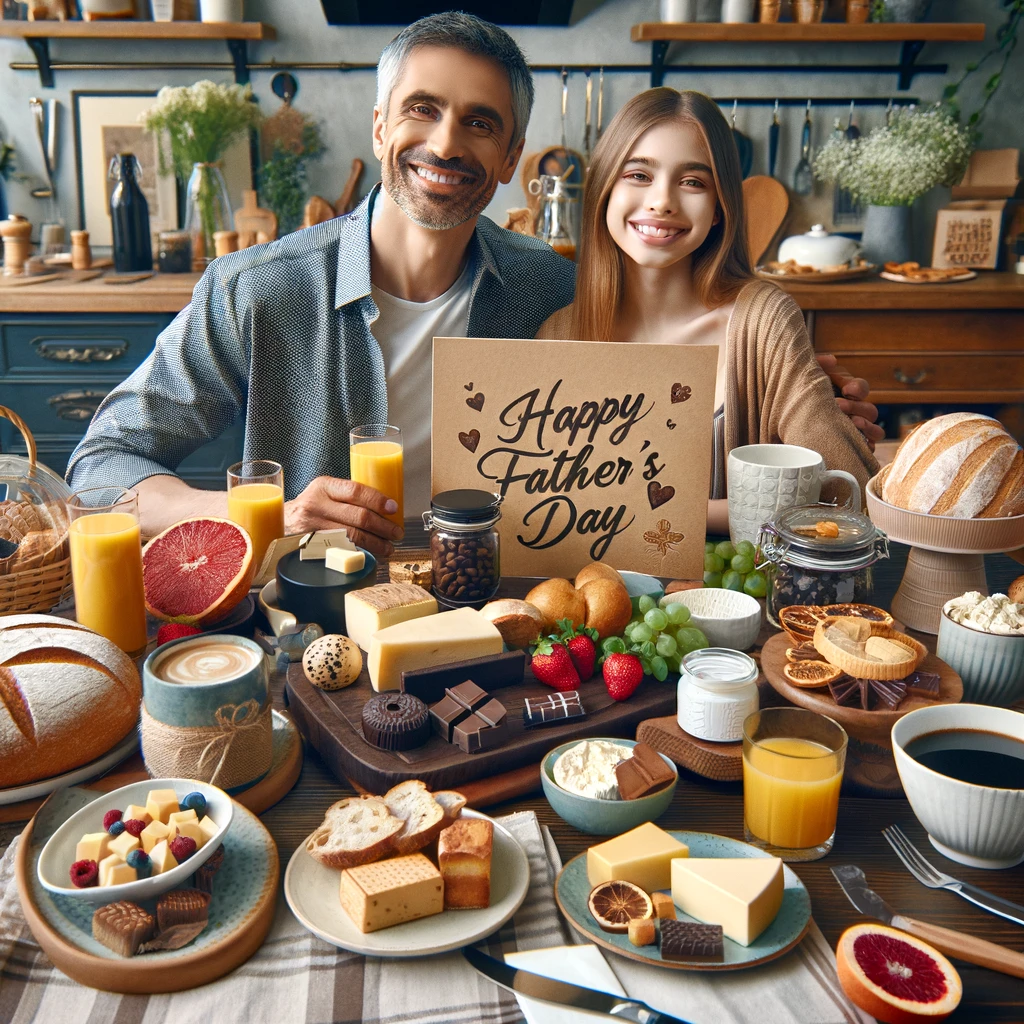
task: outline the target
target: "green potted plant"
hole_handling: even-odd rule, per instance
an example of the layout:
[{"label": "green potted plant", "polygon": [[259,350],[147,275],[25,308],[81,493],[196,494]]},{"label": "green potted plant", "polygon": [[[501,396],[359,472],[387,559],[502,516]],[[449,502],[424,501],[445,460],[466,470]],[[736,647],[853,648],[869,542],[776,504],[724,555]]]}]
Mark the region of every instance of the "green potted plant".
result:
[{"label": "green potted plant", "polygon": [[915,201],[937,185],[954,185],[962,178],[974,146],[974,132],[960,125],[948,108],[936,106],[895,108],[885,124],[858,138],[835,136],[828,140],[815,158],[815,176],[848,191],[853,200],[867,206],[862,239],[863,254],[870,262],[881,263],[889,260],[903,262],[911,258],[910,212]]}]

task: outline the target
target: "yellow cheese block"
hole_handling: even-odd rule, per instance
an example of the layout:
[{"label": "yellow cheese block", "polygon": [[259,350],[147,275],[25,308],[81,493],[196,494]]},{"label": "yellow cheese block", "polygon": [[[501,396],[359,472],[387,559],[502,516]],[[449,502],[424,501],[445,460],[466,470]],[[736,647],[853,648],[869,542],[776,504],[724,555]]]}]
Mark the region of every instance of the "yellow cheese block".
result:
[{"label": "yellow cheese block", "polygon": [[348,592],[345,596],[345,615],[347,635],[364,651],[370,651],[371,636],[378,631],[401,623],[436,614],[438,609],[436,600],[423,588],[407,583],[388,583]]},{"label": "yellow cheese block", "polygon": [[178,834],[192,838],[196,843],[196,848],[199,849],[207,842],[207,837],[197,821],[191,821],[178,822],[177,827]]},{"label": "yellow cheese block", "polygon": [[85,834],[76,846],[75,860],[93,860],[98,864],[109,855],[109,846],[111,838],[107,832],[99,832],[101,833]]},{"label": "yellow cheese block", "polygon": [[207,841],[211,840],[217,832],[219,827],[207,814],[199,823],[199,827],[204,834]]},{"label": "yellow cheese block", "polygon": [[342,870],[340,881],[340,900],[342,907],[353,922],[364,933],[374,932],[398,924],[441,913],[444,908],[444,884],[439,871],[423,854],[417,853]]},{"label": "yellow cheese block", "polygon": [[177,866],[177,861],[170,851],[167,840],[163,840],[150,850],[150,855],[153,875],[157,875],[165,872]]},{"label": "yellow cheese block", "polygon": [[108,844],[108,853],[117,855],[122,861],[126,860],[129,853],[133,850],[140,848],[142,844],[139,838],[132,835],[126,831],[119,835]]},{"label": "yellow cheese block", "polygon": [[675,860],[672,864],[672,895],[674,903],[686,914],[704,923],[721,925],[726,936],[745,946],[749,945],[771,924],[781,907],[784,890],[783,862],[776,857],[696,859]]},{"label": "yellow cheese block", "polygon": [[176,793],[173,789],[164,789],[162,790],[150,790],[147,796],[146,809],[152,820],[158,820],[166,824],[171,814],[179,810]]},{"label": "yellow cheese block", "polygon": [[173,827],[182,822],[189,821],[198,822],[198,818],[194,809],[187,809],[189,810],[175,812],[170,815],[168,821],[169,826]]},{"label": "yellow cheese block", "polygon": [[143,851],[150,854],[152,850],[159,842],[169,839],[173,834],[172,829],[168,826],[159,821],[153,821],[146,827],[140,835]]},{"label": "yellow cheese block", "polygon": [[617,879],[629,881],[650,893],[669,888],[671,881],[670,866],[674,859],[688,857],[688,847],[684,844],[653,824],[648,822],[626,833],[591,848],[587,851],[587,866],[588,878],[591,886]]},{"label": "yellow cheese block", "polygon": [[367,667],[374,691],[399,689],[402,671],[432,667],[453,662],[502,653],[503,645],[501,634],[493,624],[474,609],[463,608],[400,623],[377,631],[370,637]]},{"label": "yellow cheese block", "polygon": [[137,880],[137,873],[135,869],[127,864],[115,854],[111,854],[99,863],[99,885],[102,887],[120,884]]},{"label": "yellow cheese block", "polygon": [[149,811],[144,807],[137,805],[129,805],[122,814],[121,820],[124,822],[131,820],[139,820],[148,825],[153,819]]},{"label": "yellow cheese block", "polygon": [[332,546],[327,548],[325,558],[325,564],[326,568],[345,574],[349,574],[363,570],[365,563],[365,554],[360,550],[350,550],[345,548]]}]

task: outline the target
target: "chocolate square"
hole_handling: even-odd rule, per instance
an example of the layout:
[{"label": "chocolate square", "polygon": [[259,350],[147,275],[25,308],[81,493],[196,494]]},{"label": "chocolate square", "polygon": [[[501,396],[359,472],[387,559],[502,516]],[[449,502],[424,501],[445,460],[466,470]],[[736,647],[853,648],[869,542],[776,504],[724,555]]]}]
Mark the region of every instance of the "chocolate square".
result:
[{"label": "chocolate square", "polygon": [[525,698],[523,713],[524,727],[530,727],[585,716],[586,712],[578,691],[561,691],[538,698]]},{"label": "chocolate square", "polygon": [[402,673],[401,689],[418,696],[428,704],[438,701],[444,696],[446,688],[455,686],[468,679],[472,679],[490,692],[506,686],[518,685],[523,682],[526,663],[526,653],[520,650],[452,663],[436,667],[406,671]]},{"label": "chocolate square", "polygon": [[433,730],[437,733],[447,742],[453,742],[453,730],[458,723],[469,717],[471,713],[464,707],[449,696],[446,696],[430,707],[430,717]]},{"label": "chocolate square", "polygon": [[498,727],[504,722],[507,713],[503,704],[498,700],[493,698],[475,710],[475,714],[492,727]]},{"label": "chocolate square", "polygon": [[721,925],[703,924],[663,918],[660,922],[661,938],[661,955],[663,960],[678,961],[721,962],[724,956],[723,930]]},{"label": "chocolate square", "polygon": [[640,742],[634,746],[632,756],[618,763],[614,769],[621,799],[630,800],[645,796],[663,788],[674,780],[675,774],[658,753],[646,743]]},{"label": "chocolate square", "polygon": [[490,725],[476,714],[472,714],[455,726],[453,740],[466,754],[472,754],[498,746],[507,738],[508,730],[507,722],[503,719],[499,725],[495,726]]},{"label": "chocolate square", "polygon": [[488,700],[488,694],[471,680],[466,680],[457,685],[446,689],[446,695],[467,710],[474,711]]}]

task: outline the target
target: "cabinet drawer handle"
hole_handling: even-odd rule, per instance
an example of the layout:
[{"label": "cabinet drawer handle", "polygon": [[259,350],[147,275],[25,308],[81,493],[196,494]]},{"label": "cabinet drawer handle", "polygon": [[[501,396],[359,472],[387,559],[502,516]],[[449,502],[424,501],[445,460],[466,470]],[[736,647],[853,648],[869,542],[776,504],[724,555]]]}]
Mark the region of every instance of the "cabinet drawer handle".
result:
[{"label": "cabinet drawer handle", "polygon": [[52,396],[48,400],[48,404],[54,408],[58,418],[77,422],[90,421],[98,407],[106,396],[105,392],[86,390],[76,390]]},{"label": "cabinet drawer handle", "polygon": [[65,363],[89,363],[108,362],[118,359],[124,355],[128,347],[127,343],[123,342],[106,345],[73,345],[47,342],[37,344],[37,352],[43,359]]},{"label": "cabinet drawer handle", "polygon": [[911,375],[899,368],[896,368],[893,374],[896,381],[904,385],[913,386],[920,384],[927,378],[928,374],[927,370],[922,369]]}]

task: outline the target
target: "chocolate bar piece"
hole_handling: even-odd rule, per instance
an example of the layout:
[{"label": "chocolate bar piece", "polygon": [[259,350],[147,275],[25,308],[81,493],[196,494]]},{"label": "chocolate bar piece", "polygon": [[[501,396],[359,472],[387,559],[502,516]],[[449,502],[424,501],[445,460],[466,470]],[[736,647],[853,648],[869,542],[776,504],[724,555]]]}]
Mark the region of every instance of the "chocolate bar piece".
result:
[{"label": "chocolate bar piece", "polygon": [[722,962],[724,955],[723,929],[721,925],[703,924],[663,918],[660,922],[661,938],[661,955],[663,960],[678,961]]},{"label": "chocolate bar piece", "polygon": [[538,698],[526,698],[523,711],[524,726],[529,727],[586,716],[579,691],[561,691]]},{"label": "chocolate bar piece", "polygon": [[433,730],[437,733],[447,742],[453,742],[453,735],[455,726],[471,714],[466,708],[451,697],[447,695],[430,707],[430,717]]},{"label": "chocolate bar piece", "polygon": [[918,670],[906,677],[904,681],[910,694],[931,699],[938,699],[940,692],[940,674]]},{"label": "chocolate bar piece", "polygon": [[446,696],[459,704],[467,710],[474,711],[488,700],[488,694],[470,679],[466,680],[453,687],[446,689]]},{"label": "chocolate bar piece", "polygon": [[645,796],[665,787],[675,779],[675,774],[658,753],[645,742],[639,742],[634,746],[632,756],[618,763],[615,768],[616,778],[621,799],[630,800]]},{"label": "chocolate bar piece", "polygon": [[522,651],[513,651],[448,664],[437,667],[402,672],[401,689],[417,696],[429,704],[440,700],[448,689],[470,679],[489,693],[506,686],[517,685],[523,682],[526,664],[526,654]]},{"label": "chocolate bar piece", "polygon": [[121,956],[128,957],[135,955],[145,943],[155,935],[157,928],[157,923],[153,916],[137,904],[127,901],[120,901],[99,907],[93,914],[92,923],[92,934],[96,940]]},{"label": "chocolate bar piece", "polygon": [[506,709],[502,703],[493,697],[483,705],[475,710],[475,714],[490,726],[495,727],[500,727],[504,722],[507,714]]},{"label": "chocolate bar piece", "polygon": [[503,717],[497,725],[491,725],[475,712],[455,726],[453,740],[466,754],[474,754],[497,746],[504,742],[508,734],[508,723]]},{"label": "chocolate bar piece", "polygon": [[193,924],[207,921],[211,899],[211,895],[196,889],[179,889],[165,893],[157,900],[157,919],[161,933],[179,924]]}]

